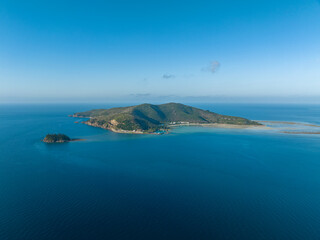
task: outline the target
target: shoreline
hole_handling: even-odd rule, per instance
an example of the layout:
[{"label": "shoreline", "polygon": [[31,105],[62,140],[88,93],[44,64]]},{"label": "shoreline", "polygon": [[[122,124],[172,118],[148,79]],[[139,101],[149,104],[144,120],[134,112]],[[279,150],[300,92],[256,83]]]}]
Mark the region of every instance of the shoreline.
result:
[{"label": "shoreline", "polygon": [[[207,124],[195,123],[191,123],[187,124],[173,124],[167,126],[172,127],[192,126],[209,127],[219,128],[232,129],[255,129],[264,130],[271,129],[273,128],[263,125],[243,125],[227,124],[211,123]],[[170,129],[165,130],[161,130],[163,131],[162,133],[152,132],[144,132],[140,130],[135,130],[131,131],[127,130],[117,129],[110,127],[106,127],[95,124],[93,124],[89,122],[80,122],[89,126],[101,128],[107,130],[109,130],[116,133],[129,134],[143,134],[150,135],[148,134],[155,135],[159,135],[166,134],[170,133]]]},{"label": "shoreline", "polygon": [[88,123],[90,122],[81,122],[89,126],[100,128],[111,131],[111,132],[123,134],[131,134],[148,135],[160,135],[168,133],[168,131],[163,132],[165,133],[148,132],[144,132],[140,130],[135,130],[131,131],[127,130],[117,129],[110,127],[99,126],[99,125]]},{"label": "shoreline", "polygon": [[167,125],[171,127],[189,126],[193,126],[210,127],[220,128],[231,129],[271,129],[273,128],[263,125],[240,125],[232,124],[214,123],[203,123],[205,124],[197,123],[191,123],[187,124],[177,124]]},{"label": "shoreline", "polygon": [[[315,124],[284,121],[278,121],[258,120],[254,120],[262,124],[263,125],[239,125],[235,124],[213,123],[186,123],[172,124],[168,124],[169,129],[164,130],[160,133],[154,132],[144,132],[140,130],[133,130],[133,131],[118,129],[111,127],[102,126],[85,121],[77,123],[82,123],[92,127],[96,127],[111,131],[115,133],[125,134],[154,135],[159,135],[168,134],[171,132],[171,128],[175,128],[187,126],[209,127],[210,128],[234,129],[260,130],[278,130],[278,132],[285,134],[293,134],[320,135],[320,132],[314,131],[315,132],[301,131],[287,131],[285,128],[272,126],[274,124],[300,125],[301,126],[320,128],[320,126]],[[80,117],[72,115],[72,117]],[[84,141],[82,140],[74,140],[77,141]],[[267,126],[269,122],[271,125]],[[84,116],[79,118],[85,118]]]}]

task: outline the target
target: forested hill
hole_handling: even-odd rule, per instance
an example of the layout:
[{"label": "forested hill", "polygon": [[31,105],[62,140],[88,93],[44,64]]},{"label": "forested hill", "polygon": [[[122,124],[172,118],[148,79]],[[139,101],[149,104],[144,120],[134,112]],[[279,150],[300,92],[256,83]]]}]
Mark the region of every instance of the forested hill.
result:
[{"label": "forested hill", "polygon": [[189,123],[207,124],[210,123],[231,124],[240,125],[260,125],[259,123],[243,118],[223,115],[189,106],[177,103],[169,103],[158,105],[144,104],[134,106],[106,109],[97,109],[85,112],[75,113],[73,117],[80,117],[91,118],[87,122],[87,124],[99,127],[119,129],[130,131],[136,130],[139,131],[146,131],[150,132],[155,131],[162,127],[166,126],[170,124]]}]

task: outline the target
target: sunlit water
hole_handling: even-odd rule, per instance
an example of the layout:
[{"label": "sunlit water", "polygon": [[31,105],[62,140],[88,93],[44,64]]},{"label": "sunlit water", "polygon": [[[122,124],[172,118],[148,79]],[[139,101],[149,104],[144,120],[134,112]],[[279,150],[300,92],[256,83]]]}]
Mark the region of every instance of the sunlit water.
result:
[{"label": "sunlit water", "polygon": [[[49,239],[236,239],[320,239],[320,135],[288,135],[276,131],[190,127],[176,128],[168,135],[134,135],[118,134],[74,122],[68,115],[80,111],[112,106],[111,105],[0,105],[0,239]],[[310,105],[251,105],[199,104],[195,106],[225,114],[240,116],[258,120],[293,121],[320,124],[320,106]],[[46,133],[64,133],[73,138],[86,138],[86,141],[61,144],[45,144],[40,141]]]}]

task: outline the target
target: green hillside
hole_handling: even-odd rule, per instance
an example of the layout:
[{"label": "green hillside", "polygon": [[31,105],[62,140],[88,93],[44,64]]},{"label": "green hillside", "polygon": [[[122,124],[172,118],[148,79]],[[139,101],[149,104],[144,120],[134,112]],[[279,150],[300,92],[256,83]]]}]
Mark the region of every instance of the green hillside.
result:
[{"label": "green hillside", "polygon": [[73,117],[81,117],[90,118],[86,123],[90,125],[110,129],[117,130],[152,132],[165,128],[172,124],[191,123],[203,124],[216,123],[226,124],[245,125],[262,125],[254,121],[239,117],[229,116],[223,115],[177,103],[168,103],[160,105],[144,104],[135,106],[106,109],[98,109],[74,114]]}]

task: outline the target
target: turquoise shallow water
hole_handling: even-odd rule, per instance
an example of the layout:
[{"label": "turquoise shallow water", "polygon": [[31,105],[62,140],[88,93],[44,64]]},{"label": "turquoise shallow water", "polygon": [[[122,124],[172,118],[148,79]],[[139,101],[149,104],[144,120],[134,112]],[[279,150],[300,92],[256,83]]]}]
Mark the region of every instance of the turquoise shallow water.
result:
[{"label": "turquoise shallow water", "polygon": [[[199,127],[185,127],[174,130],[171,134],[158,136],[146,135],[122,135],[76,123],[66,115],[79,111],[110,106],[110,105],[0,105],[0,239],[180,239],[320,239],[320,135],[287,135],[276,132],[234,129],[207,129]],[[267,120],[296,121],[320,124],[320,105],[258,105],[200,104],[195,106],[225,114],[247,117],[252,119]],[[88,141],[46,145],[39,140],[50,132],[62,132],[74,138],[86,138]]]}]

